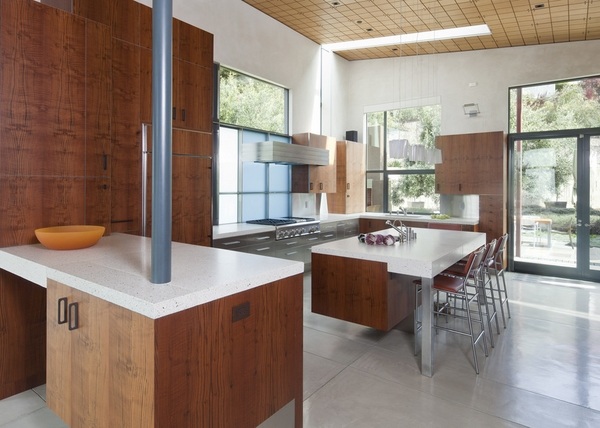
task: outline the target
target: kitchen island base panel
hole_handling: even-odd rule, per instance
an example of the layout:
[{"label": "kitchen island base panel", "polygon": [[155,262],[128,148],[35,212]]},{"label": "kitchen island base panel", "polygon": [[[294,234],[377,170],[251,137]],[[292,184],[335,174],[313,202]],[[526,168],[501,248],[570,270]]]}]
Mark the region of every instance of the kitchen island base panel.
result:
[{"label": "kitchen island base panel", "polygon": [[[313,253],[312,258],[312,312],[342,320],[352,322],[384,331],[388,331],[413,314],[415,289],[411,282],[416,277],[389,273],[386,263]],[[336,272],[335,276],[327,272]]]},{"label": "kitchen island base panel", "polygon": [[0,400],[46,383],[46,290],[5,270],[0,270]]},{"label": "kitchen island base panel", "polygon": [[[48,405],[72,427],[95,426],[161,427],[184,426],[255,427],[294,401],[296,428],[302,427],[302,310],[303,278],[300,274],[245,291],[154,320],[52,281],[48,283],[49,344],[48,369],[58,375],[49,377],[47,387]],[[64,296],[71,302],[79,301],[79,328],[70,332],[64,324],[56,324],[57,300]]]}]

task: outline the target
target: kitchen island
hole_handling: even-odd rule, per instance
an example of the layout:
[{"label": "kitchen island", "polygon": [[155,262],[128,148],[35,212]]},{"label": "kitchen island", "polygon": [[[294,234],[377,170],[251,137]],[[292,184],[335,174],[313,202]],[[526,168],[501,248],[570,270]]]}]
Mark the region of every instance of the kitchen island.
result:
[{"label": "kitchen island", "polygon": [[[422,278],[422,303],[424,308],[432,308],[432,278],[445,269],[486,243],[485,233],[415,228],[417,239],[389,246],[383,245],[368,245],[359,241],[356,237],[326,243],[312,247],[312,312],[385,330],[389,330],[412,312],[414,305],[414,290],[411,279]],[[424,310],[422,336],[421,371],[425,376],[433,376],[433,337],[432,332],[433,316],[431,310]],[[398,235],[394,228],[377,232],[386,235]]]},{"label": "kitchen island", "polygon": [[95,247],[72,251],[51,251],[38,244],[0,249],[0,268],[47,289],[47,404],[71,427],[126,427],[215,426],[255,427],[280,411],[286,411],[296,427],[302,426],[302,263],[178,243],[172,243],[172,281],[167,284],[151,284],[150,279],[151,239],[123,234],[103,237]]}]

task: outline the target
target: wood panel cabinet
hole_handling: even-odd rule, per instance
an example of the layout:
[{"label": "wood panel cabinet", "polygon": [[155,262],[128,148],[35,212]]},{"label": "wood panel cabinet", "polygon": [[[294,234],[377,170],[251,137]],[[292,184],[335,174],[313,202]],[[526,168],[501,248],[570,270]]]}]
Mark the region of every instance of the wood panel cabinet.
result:
[{"label": "wood panel cabinet", "polygon": [[[406,276],[388,273],[386,263],[376,262],[312,253],[312,312],[375,328],[384,331],[388,331],[410,315],[414,309],[414,286],[412,286],[412,279]],[[337,275],[331,275],[330,271],[335,271]]]},{"label": "wood panel cabinet", "polygon": [[0,3],[1,22],[0,31],[0,117],[0,196],[4,202],[1,209],[0,242],[1,246],[37,243],[34,233],[35,228],[52,225],[93,223],[103,225],[110,231],[110,209],[111,75],[110,31],[107,27],[75,16],[62,10],[25,0]]},{"label": "wood panel cabinet", "polygon": [[[295,427],[302,427],[302,274],[291,277],[154,320],[53,281],[48,284],[48,361],[47,404],[71,427],[191,427],[216,426],[256,427],[281,408],[295,399]],[[77,329],[69,330],[69,317],[76,312],[68,309],[70,303],[78,303],[79,321]],[[67,298],[67,323],[58,324],[58,316],[64,317],[65,301],[59,305],[60,298]]]},{"label": "wood panel cabinet", "polygon": [[112,188],[111,197],[111,227],[113,232],[127,232],[141,234],[141,125],[140,121],[141,93],[141,49],[133,44],[112,38],[113,60],[113,109],[112,113],[113,127],[112,169],[111,184]]},{"label": "wood panel cabinet", "polygon": [[[213,69],[212,64],[212,49],[208,49],[205,45],[212,43],[212,35],[199,29],[189,30],[189,24],[180,23],[177,27],[186,35],[197,35],[199,39],[195,43],[198,47],[194,54],[187,52],[191,49],[189,45],[194,42],[188,37],[182,47],[177,51],[184,54],[186,58],[193,58],[196,62],[184,60],[174,55],[172,71],[172,112],[173,126],[188,129],[208,132],[212,132]],[[152,123],[152,53],[150,49],[142,48],[140,69],[141,77],[141,122]],[[202,60],[198,57],[198,50],[210,56]]]},{"label": "wood panel cabinet", "polygon": [[[478,231],[479,225],[469,225],[446,222],[407,221],[402,220],[403,225],[414,228],[433,228],[449,230],[472,231]],[[359,218],[359,227],[360,233],[370,233],[391,228],[390,226],[385,224],[387,220],[379,219]]]},{"label": "wood panel cabinet", "polygon": [[436,138],[436,147],[442,150],[442,164],[436,164],[436,192],[444,194],[501,194],[506,176],[505,169],[506,148],[504,132],[493,132],[440,136]]},{"label": "wood panel cabinet", "polygon": [[298,165],[292,166],[292,192],[297,193],[336,193],[336,158],[337,143],[335,138],[327,136],[308,133],[292,135],[292,143],[321,149],[325,149],[329,151],[329,164],[325,166],[307,165]]},{"label": "wood panel cabinet", "polygon": [[[173,129],[172,188],[172,240],[197,245],[212,246],[212,135],[204,133],[179,129]],[[146,215],[146,236],[151,236],[151,227],[152,219],[151,210],[152,202],[151,197],[152,161],[151,155],[147,155],[145,159],[147,171]],[[149,146],[151,148],[151,128],[148,127],[147,134]]]},{"label": "wood panel cabinet", "polygon": [[507,148],[504,132],[489,132],[472,134],[441,136],[436,139],[436,146],[442,150],[443,163],[436,165],[436,192],[444,194],[470,194],[479,195],[479,231],[486,233],[488,242],[492,239],[498,238],[506,232],[507,224]]},{"label": "wood panel cabinet", "polygon": [[46,379],[46,290],[6,271],[0,269],[0,400],[45,383]]},{"label": "wood panel cabinet", "polygon": [[337,172],[336,193],[328,193],[327,195],[329,212],[342,214],[359,213],[365,211],[365,176],[366,172],[365,157],[365,148],[364,144],[350,141],[337,141],[336,148],[336,160]]}]

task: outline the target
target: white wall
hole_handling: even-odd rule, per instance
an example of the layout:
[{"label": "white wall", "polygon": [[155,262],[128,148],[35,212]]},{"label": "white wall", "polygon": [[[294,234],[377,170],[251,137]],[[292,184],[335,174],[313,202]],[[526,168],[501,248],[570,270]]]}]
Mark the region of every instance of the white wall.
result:
[{"label": "white wall", "polygon": [[[349,63],[346,79],[351,83],[348,87],[347,101],[348,107],[345,128],[362,127],[364,111],[374,111],[400,104],[418,104],[420,100],[428,98],[439,99],[442,106],[441,134],[452,134],[491,131],[508,131],[508,87],[513,86],[589,75],[600,74],[600,41],[578,42],[444,54],[377,60],[354,61]],[[481,115],[471,118],[464,115],[462,105],[470,102],[479,103]],[[473,82],[477,86],[468,86]]]},{"label": "white wall", "polygon": [[[508,87],[516,85],[596,74],[600,74],[600,41],[579,42],[410,57],[349,62],[334,54],[322,50],[316,44],[239,0],[173,0],[174,16],[214,34],[214,59],[219,63],[282,85],[291,90],[291,133],[314,132],[344,138],[346,130],[359,130],[359,142],[363,132],[363,118],[365,111],[404,105],[414,105],[426,99],[442,102],[442,134],[451,134],[502,130],[507,131]],[[462,104],[477,102],[482,113],[471,119],[463,114]],[[151,7],[153,0],[136,0]],[[472,88],[468,83],[477,83]],[[321,90],[321,78],[324,84]],[[321,114],[321,96],[323,101]]]}]

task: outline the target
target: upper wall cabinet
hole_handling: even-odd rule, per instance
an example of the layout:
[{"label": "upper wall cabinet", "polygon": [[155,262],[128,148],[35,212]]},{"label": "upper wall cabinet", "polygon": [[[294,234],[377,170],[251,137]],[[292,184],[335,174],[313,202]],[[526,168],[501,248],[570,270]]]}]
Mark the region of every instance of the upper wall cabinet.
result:
[{"label": "upper wall cabinet", "polygon": [[302,133],[292,135],[292,143],[317,148],[329,150],[329,165],[324,166],[306,165],[292,166],[292,193],[336,193],[336,139],[333,137],[308,133]]},{"label": "upper wall cabinet", "polygon": [[503,132],[480,133],[440,136],[436,138],[436,147],[441,149],[443,162],[435,166],[436,186],[436,192],[442,194],[475,194],[480,195],[499,194],[503,193],[506,174],[504,166],[506,155],[505,137]]},{"label": "upper wall cabinet", "polygon": [[336,155],[337,173],[336,193],[327,193],[329,212],[344,214],[365,212],[365,208],[365,145],[361,143],[349,141],[337,141],[337,151]]}]

